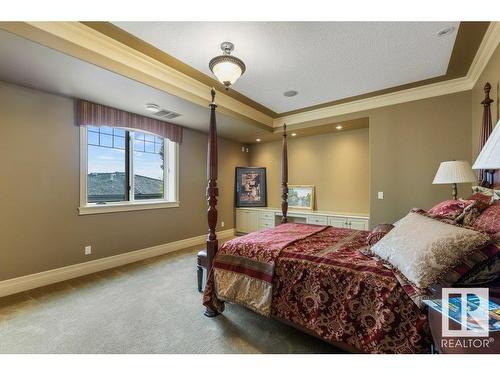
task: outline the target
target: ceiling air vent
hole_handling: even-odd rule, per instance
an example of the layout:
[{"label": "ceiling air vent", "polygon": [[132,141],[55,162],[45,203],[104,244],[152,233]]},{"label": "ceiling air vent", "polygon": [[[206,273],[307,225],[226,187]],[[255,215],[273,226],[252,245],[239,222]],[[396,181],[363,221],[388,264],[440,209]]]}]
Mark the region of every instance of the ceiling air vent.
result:
[{"label": "ceiling air vent", "polygon": [[171,111],[170,111],[163,109],[161,109],[157,112],[153,113],[153,115],[159,117],[163,119],[173,119],[178,117],[182,115]]},{"label": "ceiling air vent", "polygon": [[147,104],[146,105],[146,110],[152,113],[152,115],[159,117],[163,119],[173,119],[178,117],[182,115],[168,110],[162,109],[156,104],[149,103]]}]

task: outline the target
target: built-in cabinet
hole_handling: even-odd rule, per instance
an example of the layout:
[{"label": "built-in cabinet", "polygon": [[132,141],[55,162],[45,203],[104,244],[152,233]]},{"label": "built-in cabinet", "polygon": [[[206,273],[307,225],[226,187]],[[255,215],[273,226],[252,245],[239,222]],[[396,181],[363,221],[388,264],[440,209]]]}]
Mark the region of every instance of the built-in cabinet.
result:
[{"label": "built-in cabinet", "polygon": [[[299,211],[291,210],[287,213],[289,222],[299,222],[320,225],[328,225],[341,228],[348,228],[362,230],[368,230],[369,226],[369,219],[368,215],[360,214],[342,213],[326,211]],[[282,215],[280,210],[276,208],[269,208],[236,208],[236,232],[244,234],[274,227],[281,222]]]}]

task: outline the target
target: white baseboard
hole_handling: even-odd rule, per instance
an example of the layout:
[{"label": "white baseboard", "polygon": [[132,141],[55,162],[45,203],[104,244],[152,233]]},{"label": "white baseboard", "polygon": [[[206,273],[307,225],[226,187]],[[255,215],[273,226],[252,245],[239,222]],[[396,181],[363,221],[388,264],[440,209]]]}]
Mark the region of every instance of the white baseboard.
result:
[{"label": "white baseboard", "polygon": [[[81,263],[15,278],[2,281],[0,281],[0,297],[9,295],[51,284],[71,279],[93,273],[127,264],[194,246],[203,244],[206,240],[206,235],[199,236],[177,241],[129,252],[117,255]],[[231,238],[235,233],[234,228],[222,231],[216,233],[220,240]]]}]

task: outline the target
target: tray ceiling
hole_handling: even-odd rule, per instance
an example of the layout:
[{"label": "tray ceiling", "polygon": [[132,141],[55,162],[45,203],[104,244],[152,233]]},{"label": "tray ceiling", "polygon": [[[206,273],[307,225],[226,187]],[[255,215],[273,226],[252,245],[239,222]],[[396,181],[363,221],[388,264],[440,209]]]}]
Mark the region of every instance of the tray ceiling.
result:
[{"label": "tray ceiling", "polygon": [[[167,121],[203,132],[208,132],[209,116],[209,111],[208,107],[201,106],[112,72],[4,31],[0,31],[0,81],[18,84],[27,87],[65,96],[85,99],[154,118],[145,108],[146,103],[155,103],[161,107],[181,114],[180,117]],[[262,137],[271,133],[243,121],[237,120],[219,112],[217,118],[219,134],[223,137],[247,143],[254,142],[256,137]]]},{"label": "tray ceiling", "polygon": [[[246,22],[115,22],[115,25],[206,74],[212,76],[208,68],[208,60],[220,53],[219,44],[224,41],[232,41],[236,47],[234,53],[246,63],[247,71],[234,86],[235,90],[278,113],[286,112],[432,78],[446,74],[460,22]],[[455,27],[455,32],[440,38],[437,32],[448,27]],[[300,94],[291,98],[283,96],[284,91],[295,90]]]}]

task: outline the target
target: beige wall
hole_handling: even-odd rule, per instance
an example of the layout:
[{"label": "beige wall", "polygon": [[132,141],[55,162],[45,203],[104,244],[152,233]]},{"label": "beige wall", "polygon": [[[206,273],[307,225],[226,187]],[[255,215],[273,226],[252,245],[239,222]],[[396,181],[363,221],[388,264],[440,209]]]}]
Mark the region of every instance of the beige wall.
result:
[{"label": "beige wall", "polygon": [[[490,98],[495,101],[491,104],[491,114],[494,127],[500,118],[499,107],[500,109],[500,46],[498,46],[487,65],[480,76],[472,91],[472,157],[474,161],[479,152],[479,148],[483,111],[483,107],[480,103],[484,98],[484,86],[488,81],[491,85]],[[495,180],[497,184],[500,183],[500,173],[497,172]]]},{"label": "beige wall", "polygon": [[[315,210],[332,210],[344,212],[369,213],[369,129],[360,129],[351,131],[337,132],[320,135],[296,138],[288,137],[289,172],[289,184],[314,185],[316,192],[316,201]],[[250,149],[250,165],[257,167],[266,167],[268,188],[268,206],[279,207],[281,203],[280,191],[281,177],[281,141],[253,145]]]},{"label": "beige wall", "polygon": [[[205,193],[206,175],[206,155],[207,135],[189,130],[185,130],[183,143],[180,147],[180,207],[176,208],[79,216],[76,211],[79,204],[79,130],[74,125],[73,100],[0,82],[0,157],[2,161],[0,227],[0,280],[11,278],[174,241],[204,234],[207,230]],[[247,154],[241,152],[241,144],[220,139],[221,168],[219,181],[221,198],[219,221],[225,221],[225,229],[234,227],[233,218],[234,166],[247,164]],[[92,245],[94,253],[90,256],[83,256],[85,245]]]},{"label": "beige wall", "polygon": [[[471,93],[469,91],[390,106],[333,118],[333,123],[369,116],[369,167],[362,166],[363,153],[359,159],[354,157],[361,143],[341,148],[336,134],[316,136],[290,141],[290,183],[310,183],[320,186],[317,192],[318,210],[354,211],[369,207],[371,226],[384,222],[393,222],[403,216],[413,207],[429,208],[437,202],[451,197],[451,187],[447,185],[432,185],[432,180],[441,161],[457,159],[471,160]],[[279,142],[252,146],[250,159],[253,166],[267,166],[270,204],[275,205],[279,204],[280,163]],[[459,187],[460,196],[467,196],[470,190],[470,183]],[[331,164],[345,168],[339,175],[332,171]],[[378,191],[384,191],[384,200],[377,200]],[[356,134],[366,138],[366,130]],[[369,179],[368,201],[365,188]],[[359,181],[355,180],[358,173],[363,175]]]},{"label": "beige wall", "polygon": [[[369,112],[370,122],[370,173],[371,181],[370,196],[372,225],[383,222],[393,222],[403,216],[413,207],[429,208],[437,202],[451,197],[451,187],[447,185],[432,185],[433,178],[441,161],[450,160],[471,160],[471,140],[470,118],[471,114],[470,101],[471,95],[469,91],[379,108]],[[459,196],[468,196],[470,191],[470,183],[459,186]],[[384,191],[384,200],[377,200],[377,191]]]}]

